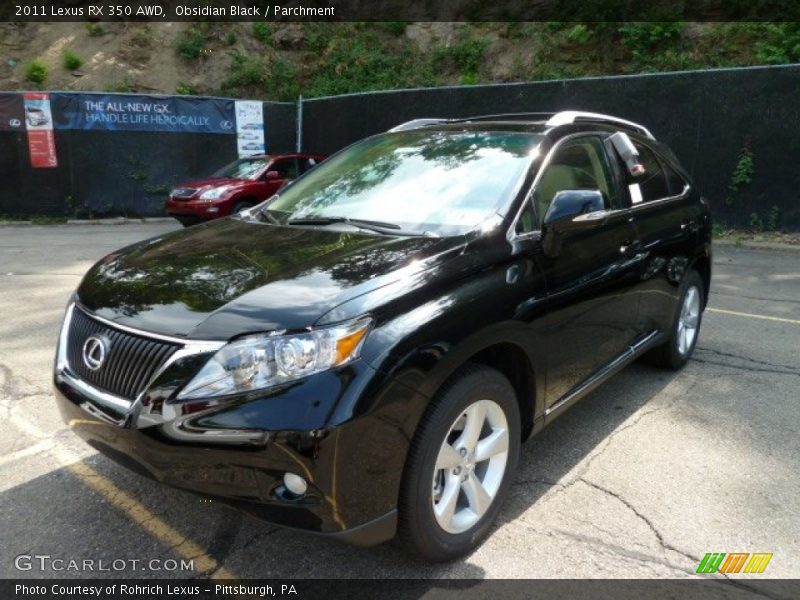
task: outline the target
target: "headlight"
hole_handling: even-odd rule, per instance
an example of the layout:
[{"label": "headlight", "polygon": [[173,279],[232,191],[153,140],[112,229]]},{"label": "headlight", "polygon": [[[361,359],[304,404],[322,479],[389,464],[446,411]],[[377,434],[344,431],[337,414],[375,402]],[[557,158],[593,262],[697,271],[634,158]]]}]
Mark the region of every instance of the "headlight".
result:
[{"label": "headlight", "polygon": [[178,398],[200,398],[246,392],[270,387],[278,384],[295,380],[345,364],[357,358],[364,340],[372,322],[370,318],[361,318],[351,322],[292,335],[254,335],[243,337],[228,344],[219,350],[178,394]]},{"label": "headlight", "polygon": [[223,186],[219,187],[213,188],[202,193],[199,197],[200,200],[216,200],[229,191],[230,186]]}]

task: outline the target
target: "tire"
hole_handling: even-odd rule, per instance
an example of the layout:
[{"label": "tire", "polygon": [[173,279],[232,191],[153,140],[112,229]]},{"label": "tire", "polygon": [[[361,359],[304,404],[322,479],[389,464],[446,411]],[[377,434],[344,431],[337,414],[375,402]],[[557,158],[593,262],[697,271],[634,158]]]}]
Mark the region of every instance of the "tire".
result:
[{"label": "tire", "polygon": [[243,210],[249,208],[254,205],[250,202],[244,201],[240,201],[235,204],[230,214],[233,215],[237,214]]},{"label": "tire", "polygon": [[[678,370],[686,364],[694,351],[697,341],[702,321],[703,310],[704,284],[700,275],[696,271],[690,270],[686,276],[680,287],[681,293],[671,322],[669,336],[665,343],[655,348],[645,355],[646,361],[655,366],[672,370]],[[694,329],[686,326],[694,321]]]},{"label": "tire", "polygon": [[[487,536],[513,481],[518,461],[521,441],[519,408],[515,392],[508,380],[498,370],[478,365],[467,365],[437,395],[422,418],[411,445],[404,471],[399,502],[399,522],[398,537],[410,552],[432,561],[444,561],[459,557],[477,548]],[[482,460],[472,452],[460,453],[461,448],[471,448],[489,458]],[[493,443],[471,443],[477,431],[477,441],[482,442],[492,439]],[[481,431],[471,426],[481,422]]]}]

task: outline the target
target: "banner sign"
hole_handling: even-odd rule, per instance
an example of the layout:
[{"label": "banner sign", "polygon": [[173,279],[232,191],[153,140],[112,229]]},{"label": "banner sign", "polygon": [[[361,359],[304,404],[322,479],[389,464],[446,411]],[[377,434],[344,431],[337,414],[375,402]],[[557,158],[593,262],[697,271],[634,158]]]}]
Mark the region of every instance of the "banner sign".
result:
[{"label": "banner sign", "polygon": [[140,95],[102,94],[53,94],[56,117],[55,129],[101,130],[110,131],[139,131],[185,133],[235,134],[234,100],[197,99]]},{"label": "banner sign", "polygon": [[22,95],[18,93],[0,93],[0,131],[22,131],[25,129],[24,122],[25,117],[23,103]]},{"label": "banner sign", "polygon": [[263,103],[256,101],[235,101],[236,113],[236,127],[238,154],[240,158],[252,155],[265,153],[265,132],[263,116]]},{"label": "banner sign", "polygon": [[53,121],[50,104],[50,93],[24,93],[23,98],[24,102],[25,122],[27,131],[31,165],[35,168],[53,168],[58,166],[53,125]]}]

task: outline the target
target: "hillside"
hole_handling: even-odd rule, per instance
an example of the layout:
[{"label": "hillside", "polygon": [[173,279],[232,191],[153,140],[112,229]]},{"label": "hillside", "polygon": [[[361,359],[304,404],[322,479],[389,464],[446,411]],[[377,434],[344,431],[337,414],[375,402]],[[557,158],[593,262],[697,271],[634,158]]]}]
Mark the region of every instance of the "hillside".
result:
[{"label": "hillside", "polygon": [[390,22],[382,23],[233,23],[56,23],[0,24],[0,90],[44,89],[225,95],[280,100],[389,88],[535,80],[639,72],[786,63],[800,61],[800,23],[738,23],[410,23]]}]

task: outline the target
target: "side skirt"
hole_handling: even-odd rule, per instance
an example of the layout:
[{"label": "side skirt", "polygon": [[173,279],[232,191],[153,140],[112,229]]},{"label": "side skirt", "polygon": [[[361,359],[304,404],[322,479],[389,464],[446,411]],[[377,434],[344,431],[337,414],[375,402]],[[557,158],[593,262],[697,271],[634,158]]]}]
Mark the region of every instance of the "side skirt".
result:
[{"label": "side skirt", "polygon": [[550,407],[545,410],[544,416],[545,424],[549,423],[578,401],[583,398],[625,367],[646,352],[664,341],[665,336],[662,332],[654,330],[628,348],[615,358],[591,375],[581,383],[576,386]]}]

